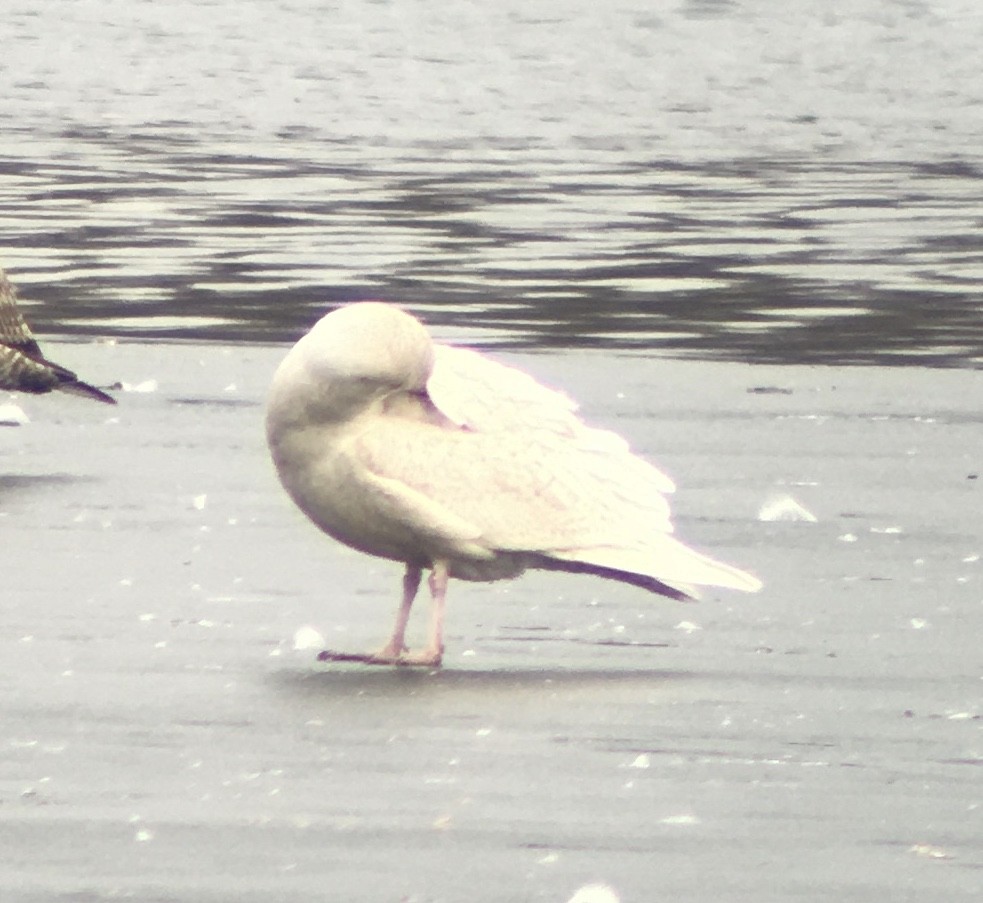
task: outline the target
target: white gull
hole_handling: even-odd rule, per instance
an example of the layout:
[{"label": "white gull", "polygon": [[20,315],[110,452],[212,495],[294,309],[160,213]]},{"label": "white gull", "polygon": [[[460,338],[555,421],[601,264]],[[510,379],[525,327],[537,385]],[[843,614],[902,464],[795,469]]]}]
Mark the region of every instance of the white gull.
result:
[{"label": "white gull", "polygon": [[[269,395],[266,424],[268,442],[280,480],[293,501],[324,533],[362,552],[404,563],[403,596],[392,635],[383,649],[364,655],[325,653],[323,658],[393,664],[440,665],[443,653],[444,600],[449,577],[485,581],[516,577],[528,568],[590,573],[624,582],[676,599],[690,598],[699,584],[755,592],[761,585],[758,578],[692,550],[674,538],[666,494],[674,491],[672,481],[633,453],[615,433],[589,427],[576,416],[576,405],[565,395],[537,383],[531,376],[467,349],[435,344],[419,321],[399,308],[379,302],[360,302],[328,313],[291,349],[276,372]],[[405,645],[405,627],[424,570],[430,570],[432,609],[429,642],[424,650],[410,654]]]}]

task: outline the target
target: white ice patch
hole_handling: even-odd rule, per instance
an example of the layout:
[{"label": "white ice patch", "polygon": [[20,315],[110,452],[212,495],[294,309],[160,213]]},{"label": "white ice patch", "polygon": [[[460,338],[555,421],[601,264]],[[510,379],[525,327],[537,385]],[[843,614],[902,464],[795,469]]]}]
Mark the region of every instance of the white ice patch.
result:
[{"label": "white ice patch", "polygon": [[813,523],[817,522],[817,517],[800,504],[791,495],[779,495],[768,499],[761,507],[758,514],[758,520],[765,522],[790,521],[788,522],[808,522]]},{"label": "white ice patch", "polygon": [[680,621],[673,629],[682,630],[688,633],[704,629],[699,625],[690,621]]},{"label": "white ice patch", "polygon": [[30,422],[30,418],[26,414],[18,405],[11,403],[0,405],[0,425],[7,426],[19,426]]},{"label": "white ice patch", "polygon": [[121,382],[122,391],[133,393],[152,393],[157,391],[159,387],[158,381],[154,379],[149,379],[138,383],[129,383],[125,381]]},{"label": "white ice patch", "polygon": [[620,899],[617,893],[610,886],[603,884],[591,884],[580,887],[569,900],[568,903],[620,903]]},{"label": "white ice patch", "polygon": [[314,628],[310,626],[305,626],[298,629],[295,633],[293,639],[293,647],[295,651],[322,650],[326,648],[326,643],[322,634]]},{"label": "white ice patch", "polygon": [[943,848],[935,845],[918,843],[909,848],[908,852],[917,856],[930,859],[952,859],[951,854]]},{"label": "white ice patch", "polygon": [[688,814],[679,814],[681,815],[669,816],[660,819],[660,823],[666,825],[692,825],[699,824],[700,820],[695,816]]}]

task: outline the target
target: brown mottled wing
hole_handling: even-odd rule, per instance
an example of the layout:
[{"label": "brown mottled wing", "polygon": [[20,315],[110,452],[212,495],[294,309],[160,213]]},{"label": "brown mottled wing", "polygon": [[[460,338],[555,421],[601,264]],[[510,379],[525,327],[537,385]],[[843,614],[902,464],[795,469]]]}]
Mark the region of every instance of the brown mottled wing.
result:
[{"label": "brown mottled wing", "polygon": [[39,361],[43,356],[16,304],[16,292],[4,273],[0,269],[0,388],[38,392],[50,391],[57,386],[58,379],[49,367]]},{"label": "brown mottled wing", "polygon": [[46,359],[40,349],[17,306],[15,289],[0,268],[0,389],[42,394],[56,389],[94,399],[105,403],[116,404],[115,399],[98,389],[78,379],[73,372]]},{"label": "brown mottled wing", "polygon": [[40,351],[32,335],[17,306],[15,290],[2,269],[0,269],[0,343],[23,350],[27,353],[40,355]]}]

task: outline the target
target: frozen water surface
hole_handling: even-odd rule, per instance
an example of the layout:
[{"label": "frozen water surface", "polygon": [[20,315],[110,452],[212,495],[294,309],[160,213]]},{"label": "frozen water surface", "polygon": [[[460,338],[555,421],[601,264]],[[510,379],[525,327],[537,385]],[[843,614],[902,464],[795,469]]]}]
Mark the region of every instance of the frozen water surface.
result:
[{"label": "frozen water surface", "polygon": [[[504,356],[578,398],[591,421],[620,431],[676,478],[678,530],[686,540],[751,569],[766,581],[760,594],[713,593],[691,606],[592,578],[533,573],[513,583],[451,586],[445,669],[439,673],[318,664],[306,640],[318,632],[334,647],[367,648],[387,631],[398,590],[400,568],[335,545],[303,521],[276,484],[262,436],[262,395],[284,347],[122,342],[112,345],[53,342],[53,352],[97,382],[157,380],[158,392],[120,393],[115,411],[70,398],[19,399],[32,420],[0,432],[0,523],[4,554],[2,768],[3,895],[12,899],[295,900],[566,900],[587,884],[606,884],[624,900],[927,899],[976,900],[983,863],[979,771],[981,764],[979,441],[983,388],[973,371],[743,366],[585,352]],[[759,505],[789,486],[818,522],[758,520]],[[789,389],[777,395],[753,391],[769,381]]]}]

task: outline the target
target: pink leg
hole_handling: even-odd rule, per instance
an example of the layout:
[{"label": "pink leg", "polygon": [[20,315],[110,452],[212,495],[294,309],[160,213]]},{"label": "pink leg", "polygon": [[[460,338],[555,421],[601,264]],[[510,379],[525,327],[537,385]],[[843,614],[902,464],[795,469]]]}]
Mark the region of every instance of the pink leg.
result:
[{"label": "pink leg", "polygon": [[443,626],[446,592],[449,579],[449,567],[446,561],[437,561],[434,565],[429,581],[432,598],[430,633],[427,647],[419,652],[404,651],[398,655],[394,663],[402,665],[412,665],[428,667],[439,667],[442,661],[443,651]]},{"label": "pink leg", "polygon": [[393,663],[399,660],[407,650],[405,643],[405,633],[413,603],[422,578],[422,569],[408,564],[403,579],[403,594],[401,604],[397,614],[393,632],[389,641],[383,648],[369,657],[383,663]]},{"label": "pink leg", "polygon": [[415,665],[429,667],[440,667],[443,651],[443,627],[446,592],[449,580],[449,564],[445,561],[436,561],[428,581],[432,597],[431,623],[428,645],[422,652],[410,653],[405,644],[405,634],[412,606],[422,578],[422,568],[408,565],[403,580],[403,596],[391,637],[385,646],[373,653],[358,654],[324,651],[317,657],[322,661],[362,662],[372,664]]},{"label": "pink leg", "polygon": [[429,641],[427,650],[423,653],[423,657],[429,657],[431,665],[440,666],[444,650],[443,635],[443,629],[446,593],[449,580],[449,567],[447,561],[436,561],[428,581],[432,598],[431,620]]}]

